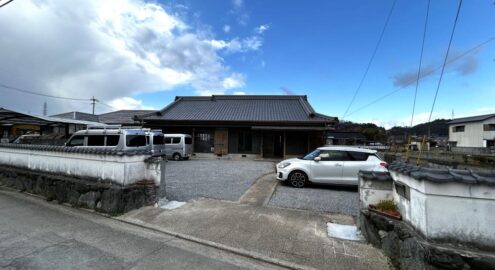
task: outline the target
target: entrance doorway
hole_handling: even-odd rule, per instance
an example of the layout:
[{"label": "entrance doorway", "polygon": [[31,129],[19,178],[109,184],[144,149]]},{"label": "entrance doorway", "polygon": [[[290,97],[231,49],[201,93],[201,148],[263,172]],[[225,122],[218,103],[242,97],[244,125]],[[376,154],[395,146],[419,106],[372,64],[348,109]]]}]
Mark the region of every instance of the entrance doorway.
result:
[{"label": "entrance doorway", "polygon": [[268,133],[263,135],[263,157],[272,158],[282,158],[284,154],[284,137],[282,133]]}]

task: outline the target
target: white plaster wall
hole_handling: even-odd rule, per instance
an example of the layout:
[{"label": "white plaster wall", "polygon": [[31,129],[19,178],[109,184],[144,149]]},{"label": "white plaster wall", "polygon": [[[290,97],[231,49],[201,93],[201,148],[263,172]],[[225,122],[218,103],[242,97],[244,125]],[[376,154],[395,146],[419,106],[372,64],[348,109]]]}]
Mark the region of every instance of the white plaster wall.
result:
[{"label": "white plaster wall", "polygon": [[391,183],[382,182],[380,181],[371,181],[363,179],[359,176],[359,183],[360,205],[361,209],[367,209],[370,204],[374,204],[376,205],[379,201],[384,200],[389,200],[393,199],[393,194],[392,187]]},{"label": "white plaster wall", "polygon": [[427,237],[434,239],[450,239],[454,238],[458,241],[472,243],[478,243],[484,246],[490,246],[495,247],[495,215],[493,214],[495,210],[495,200],[457,197],[441,196],[429,195],[427,202]]},{"label": "white plaster wall", "polygon": [[472,185],[460,182],[436,183],[429,181],[420,181],[405,175],[395,172],[391,172],[391,176],[395,180],[410,187],[410,200],[405,199],[394,190],[394,199],[397,203],[404,220],[408,222],[429,239],[447,240],[454,239],[457,241],[469,243],[477,243],[486,246],[495,247],[495,215],[493,215],[495,208],[495,187],[484,185]]},{"label": "white plaster wall", "polygon": [[3,148],[0,147],[0,164],[13,166],[54,173],[59,173],[78,176],[98,178],[104,180],[110,180],[125,185],[134,183],[143,180],[153,180],[157,186],[160,182],[160,168],[158,164],[148,164],[143,161],[149,156],[144,155],[128,156],[104,155],[63,152],[45,151],[34,151],[25,149]]}]

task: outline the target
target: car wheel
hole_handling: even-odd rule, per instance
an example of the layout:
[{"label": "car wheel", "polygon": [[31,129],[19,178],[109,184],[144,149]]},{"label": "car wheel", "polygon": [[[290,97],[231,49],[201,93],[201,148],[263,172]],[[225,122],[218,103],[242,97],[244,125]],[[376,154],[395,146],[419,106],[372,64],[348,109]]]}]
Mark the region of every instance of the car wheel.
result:
[{"label": "car wheel", "polygon": [[173,153],[173,160],[178,161],[181,159],[181,155],[179,153],[175,153],[174,155]]},{"label": "car wheel", "polygon": [[293,187],[300,188],[304,187],[306,185],[308,178],[307,180],[307,176],[304,172],[298,171],[294,171],[296,172],[292,172],[289,176],[289,182]]}]

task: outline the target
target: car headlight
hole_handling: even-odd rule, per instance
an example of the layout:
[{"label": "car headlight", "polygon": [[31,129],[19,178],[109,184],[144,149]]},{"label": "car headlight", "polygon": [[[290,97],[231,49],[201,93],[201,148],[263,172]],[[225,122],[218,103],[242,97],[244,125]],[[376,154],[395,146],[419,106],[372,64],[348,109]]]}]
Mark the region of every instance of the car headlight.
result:
[{"label": "car headlight", "polygon": [[292,164],[288,162],[284,162],[286,163],[280,163],[278,166],[278,168],[282,169],[287,167]]}]

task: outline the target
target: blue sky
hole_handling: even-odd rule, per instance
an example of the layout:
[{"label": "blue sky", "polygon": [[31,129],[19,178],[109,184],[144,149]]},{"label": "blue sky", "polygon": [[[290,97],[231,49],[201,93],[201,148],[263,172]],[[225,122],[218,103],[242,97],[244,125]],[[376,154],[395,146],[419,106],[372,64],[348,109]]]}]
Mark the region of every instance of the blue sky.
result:
[{"label": "blue sky", "polygon": [[[232,12],[234,3],[230,1],[179,1],[163,3],[169,6],[180,4],[187,7],[188,20],[195,20],[202,24],[208,24],[218,39],[227,39],[250,34],[260,25],[270,26],[263,35],[262,49],[242,54],[222,54],[225,63],[234,70],[246,74],[246,84],[242,91],[251,94],[283,94],[282,86],[297,94],[307,95],[317,111],[326,114],[341,117],[350,101],[368,62],[391,5],[391,0],[369,1],[243,1],[241,14]],[[394,83],[394,76],[409,72],[417,72],[423,25],[427,1],[408,1],[398,0],[383,40],[369,73],[350,111],[354,111],[378,97],[398,88]],[[453,109],[455,115],[487,113],[495,111],[495,41],[467,57],[462,58],[447,68],[439,94],[434,116],[449,118]],[[463,52],[495,35],[495,5],[490,1],[464,1],[451,50],[454,55]],[[446,49],[458,1],[432,1],[423,62],[425,67],[441,65]],[[348,121],[372,121],[386,125],[407,122],[411,115],[414,88],[412,84],[383,101],[350,115]],[[429,112],[439,75],[437,71],[420,82],[416,112],[422,114]],[[194,89],[186,87],[179,87],[171,91],[142,95],[138,95],[145,103],[155,107],[161,107],[164,101],[171,101],[175,95],[195,95]],[[246,14],[249,19],[240,23],[237,17]],[[417,115],[419,121],[425,121],[425,115]],[[227,25],[231,28],[227,34],[222,28]]]},{"label": "blue sky", "polygon": [[[0,9],[0,25],[9,25],[21,20],[17,27],[4,29],[0,41],[0,83],[51,95],[88,99],[95,95],[100,101],[96,110],[100,112],[116,109],[162,108],[179,95],[238,94],[292,94],[307,95],[311,103],[318,112],[341,118],[353,96],[376,44],[393,0],[358,1],[354,0],[311,1],[251,0],[181,0],[167,1],[127,0],[76,0],[72,3],[63,0],[31,1],[15,1]],[[397,0],[390,22],[367,77],[345,120],[376,123],[383,126],[408,125],[411,117],[414,84],[404,85],[405,80],[416,77],[427,0],[408,1]],[[495,39],[488,44],[447,66],[433,118],[450,118],[453,110],[456,117],[495,112]],[[451,50],[453,58],[495,35],[495,3],[487,0],[470,0],[463,3]],[[454,0],[432,0],[422,69],[427,72],[441,65],[447,46],[458,2]],[[48,103],[49,114],[76,110],[90,112],[90,102],[41,98],[3,89],[0,105],[35,113],[41,113],[43,101]],[[438,71],[420,81],[415,119],[415,123],[424,122],[428,117],[439,76]],[[396,93],[373,105],[360,109],[379,97],[398,89]]]}]

